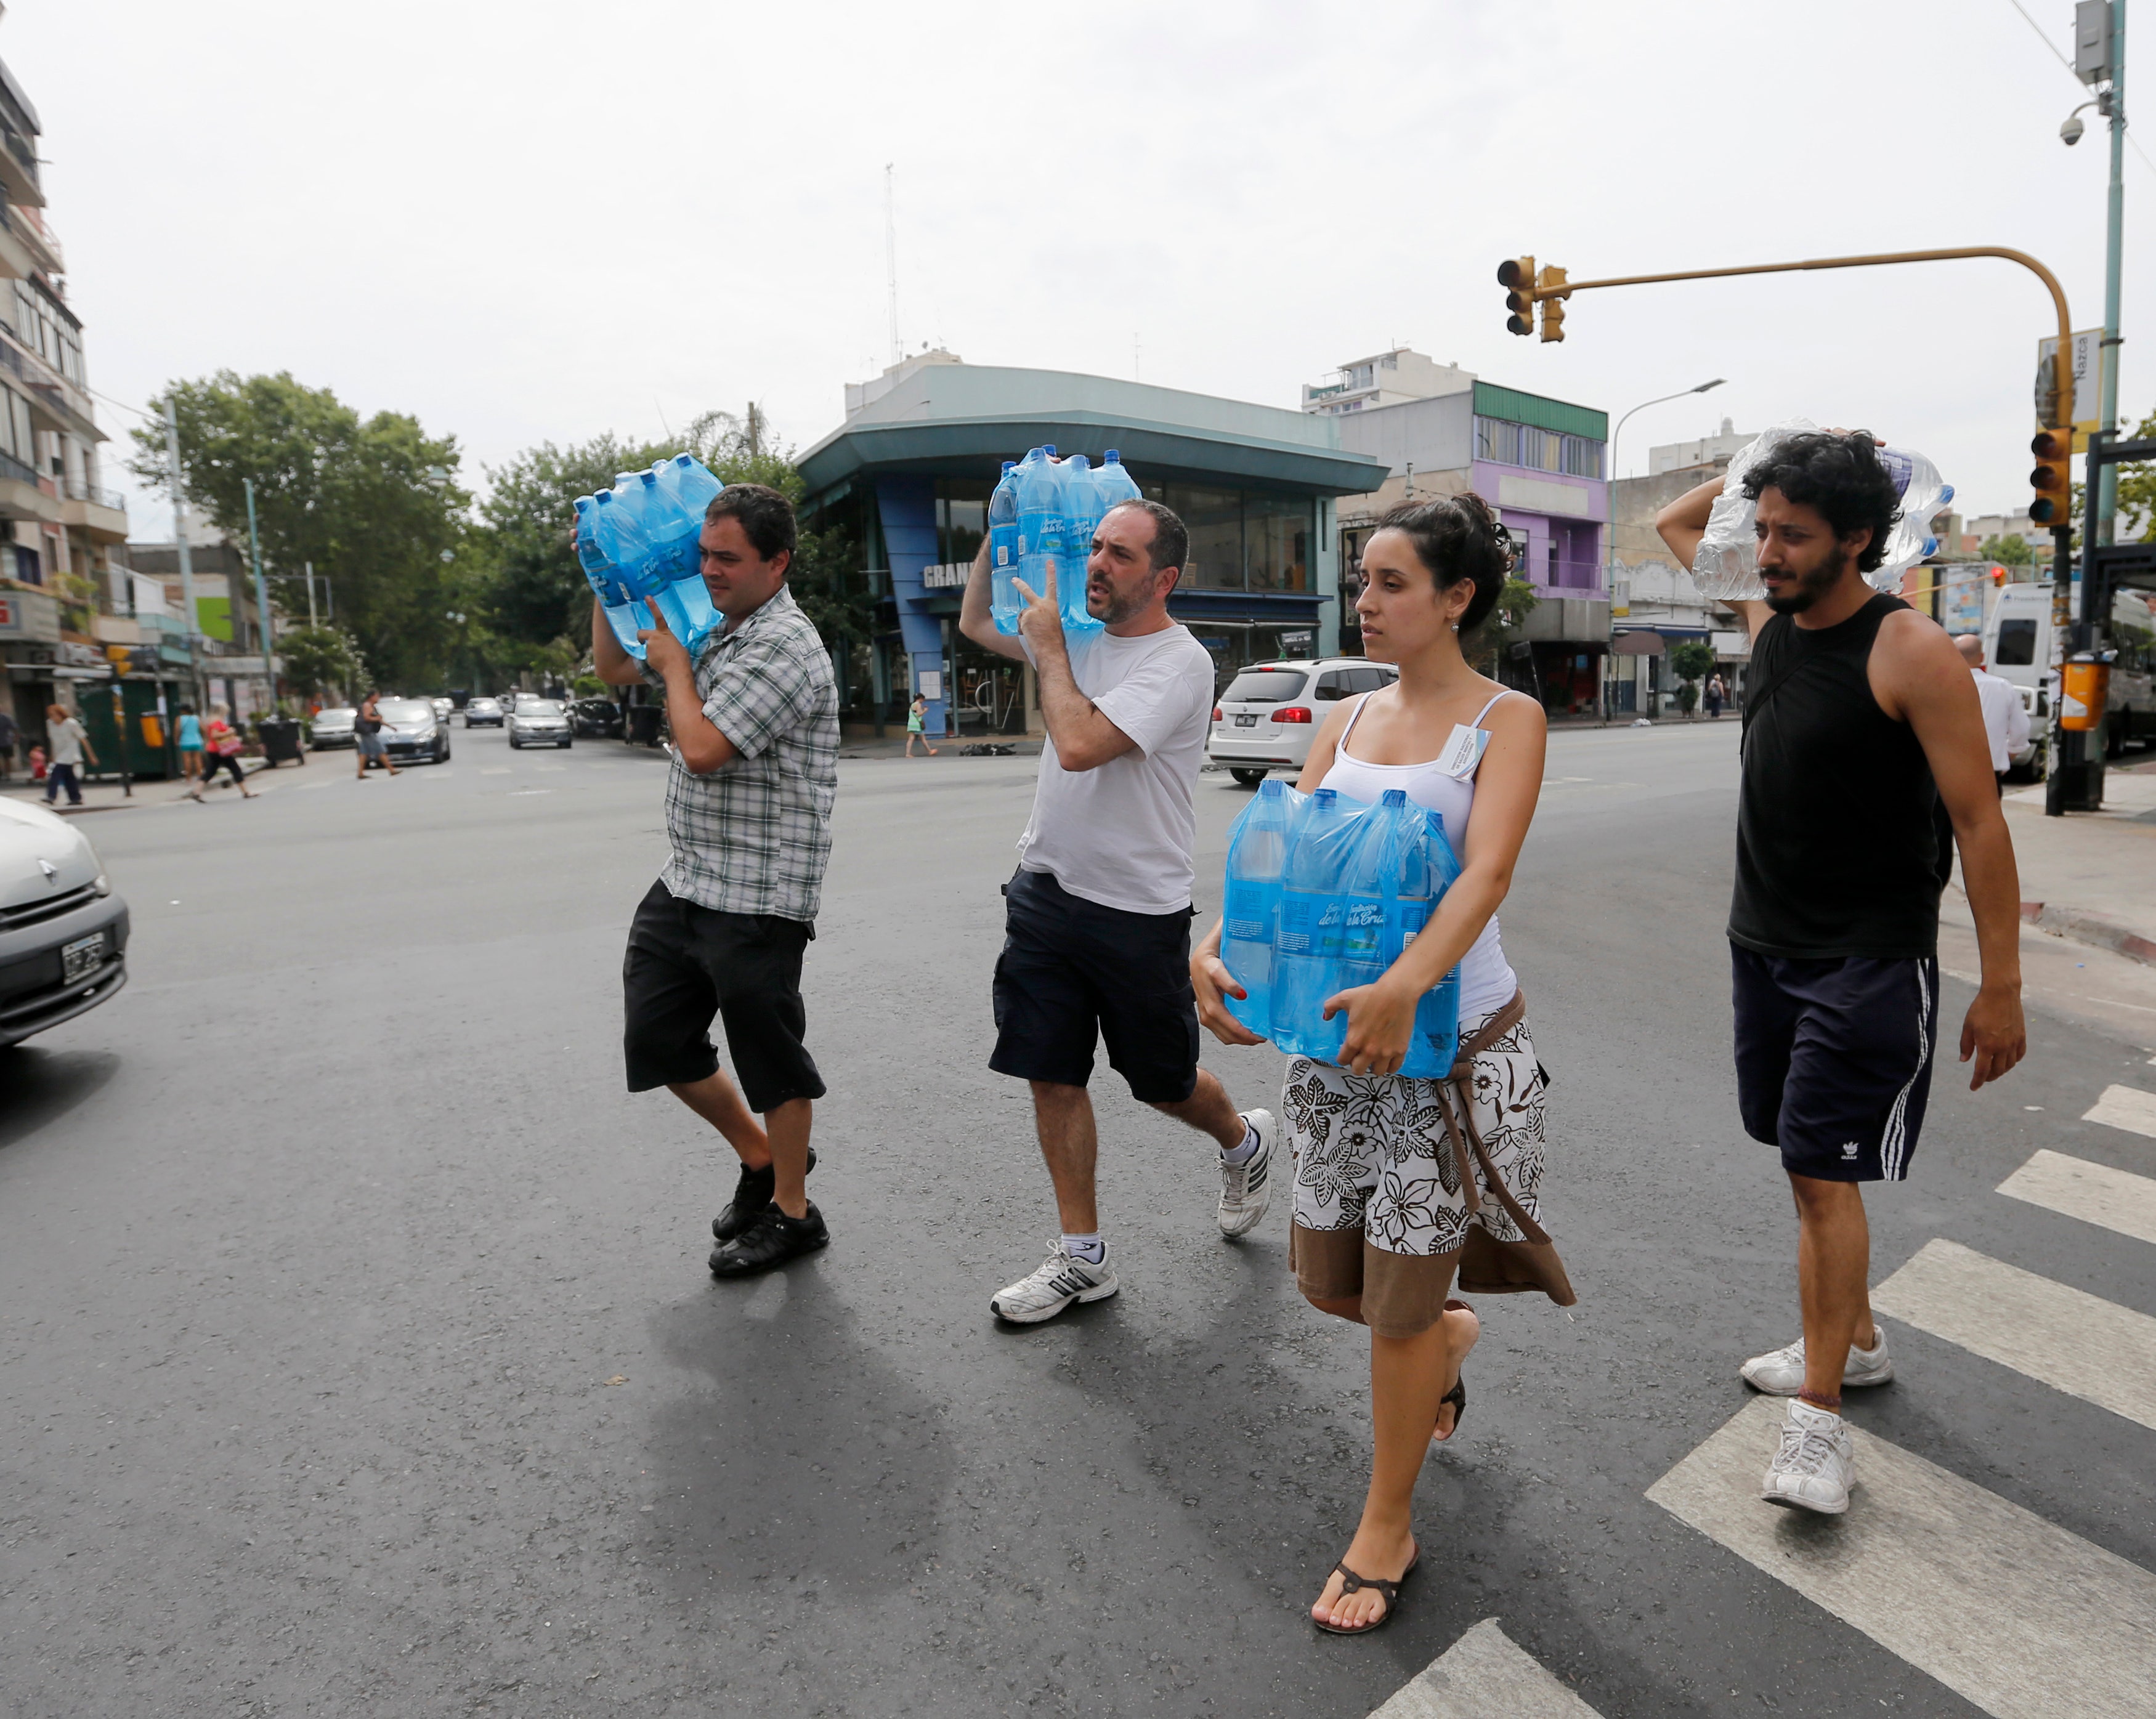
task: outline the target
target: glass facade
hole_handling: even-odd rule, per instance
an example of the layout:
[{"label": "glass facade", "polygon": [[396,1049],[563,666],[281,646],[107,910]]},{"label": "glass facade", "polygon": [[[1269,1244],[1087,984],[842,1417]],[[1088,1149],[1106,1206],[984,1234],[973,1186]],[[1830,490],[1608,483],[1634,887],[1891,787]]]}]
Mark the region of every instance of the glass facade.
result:
[{"label": "glass facade", "polygon": [[1589,438],[1561,434],[1506,420],[1477,416],[1475,421],[1476,459],[1491,462],[1598,480],[1603,476],[1604,444]]},{"label": "glass facade", "polygon": [[984,480],[938,479],[935,486],[939,564],[969,564],[974,560],[987,531],[987,511],[995,485]]},{"label": "glass facade", "polygon": [[1269,492],[1209,489],[1173,484],[1144,485],[1146,495],[1167,505],[1182,518],[1190,536],[1188,564],[1182,586],[1188,589],[1308,593],[1313,589],[1312,546],[1315,540],[1315,505],[1310,498]]}]

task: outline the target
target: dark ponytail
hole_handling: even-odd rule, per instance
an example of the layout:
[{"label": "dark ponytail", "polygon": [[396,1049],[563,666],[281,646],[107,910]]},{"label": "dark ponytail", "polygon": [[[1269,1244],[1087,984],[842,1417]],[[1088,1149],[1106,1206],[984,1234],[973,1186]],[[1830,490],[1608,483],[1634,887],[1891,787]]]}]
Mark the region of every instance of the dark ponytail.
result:
[{"label": "dark ponytail", "polygon": [[1476,590],[1460,618],[1461,632],[1471,631],[1487,618],[1497,603],[1514,557],[1513,538],[1482,498],[1471,491],[1396,505],[1378,520],[1377,530],[1396,530],[1407,537],[1419,561],[1430,572],[1436,589],[1440,594],[1465,580],[1472,581]]}]

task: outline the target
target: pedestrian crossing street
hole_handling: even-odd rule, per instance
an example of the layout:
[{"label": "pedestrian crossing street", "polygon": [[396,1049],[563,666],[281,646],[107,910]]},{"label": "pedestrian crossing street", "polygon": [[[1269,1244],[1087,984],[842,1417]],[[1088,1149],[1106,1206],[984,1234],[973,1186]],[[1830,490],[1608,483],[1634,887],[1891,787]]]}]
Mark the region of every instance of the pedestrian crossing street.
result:
[{"label": "pedestrian crossing street", "polygon": [[[1998,1719],[2149,1719],[2156,1711],[2156,1575],[1894,1443],[1853,1427],[1859,1486],[1849,1514],[1833,1519],[1774,1509],[1758,1500],[1758,1484],[1785,1409],[1779,1399],[1754,1398],[1647,1490],[1646,1499]],[[2156,1319],[1943,1238],[1933,1238],[1872,1291],[1876,1311],[2156,1432]],[[1478,1622],[1369,1719],[1599,1719],[1597,1710],[1511,1640],[1496,1617]],[[2040,1150],[1998,1187],[1998,1194],[2143,1242],[2156,1243],[2156,1178],[2051,1150]],[[2156,1141],[2156,1094],[2112,1084],[2082,1119]]]}]

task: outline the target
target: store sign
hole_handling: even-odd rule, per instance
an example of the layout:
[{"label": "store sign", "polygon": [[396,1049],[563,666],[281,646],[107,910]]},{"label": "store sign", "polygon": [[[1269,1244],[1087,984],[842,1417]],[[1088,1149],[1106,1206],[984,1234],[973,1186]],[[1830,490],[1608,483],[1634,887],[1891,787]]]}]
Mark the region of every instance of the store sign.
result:
[{"label": "store sign", "polygon": [[1291,655],[1309,650],[1312,644],[1313,635],[1309,630],[1283,631],[1280,636],[1281,647],[1284,654]]},{"label": "store sign", "polygon": [[941,670],[921,670],[917,674],[917,691],[920,695],[932,701],[940,701],[943,696],[943,676]]},{"label": "store sign", "polygon": [[923,570],[921,579],[924,588],[931,589],[963,588],[968,583],[971,572],[971,563],[931,565]]}]

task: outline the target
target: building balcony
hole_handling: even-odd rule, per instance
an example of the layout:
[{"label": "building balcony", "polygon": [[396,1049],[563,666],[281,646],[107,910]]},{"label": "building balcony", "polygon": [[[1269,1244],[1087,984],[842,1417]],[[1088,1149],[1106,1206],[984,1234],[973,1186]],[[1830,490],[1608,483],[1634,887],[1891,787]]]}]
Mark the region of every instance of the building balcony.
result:
[{"label": "building balcony", "polygon": [[5,326],[0,326],[0,366],[18,379],[38,428],[68,432],[94,443],[109,439],[95,422],[89,395],[39,356],[22,345]]},{"label": "building balcony", "polygon": [[46,202],[38,177],[36,150],[33,140],[19,128],[3,110],[0,110],[0,187],[11,203],[42,208]]},{"label": "building balcony", "polygon": [[50,480],[41,478],[34,469],[9,454],[0,453],[0,518],[33,521],[44,523],[58,523],[61,517],[61,502]]},{"label": "building balcony", "polygon": [[128,523],[124,497],[117,492],[70,479],[61,485],[61,524],[84,530],[95,542],[123,543],[127,539]]},{"label": "building balcony", "polygon": [[19,249],[29,266],[22,271],[24,277],[34,269],[54,275],[65,274],[65,264],[61,244],[45,223],[39,211],[28,206],[0,204],[0,251]]}]

